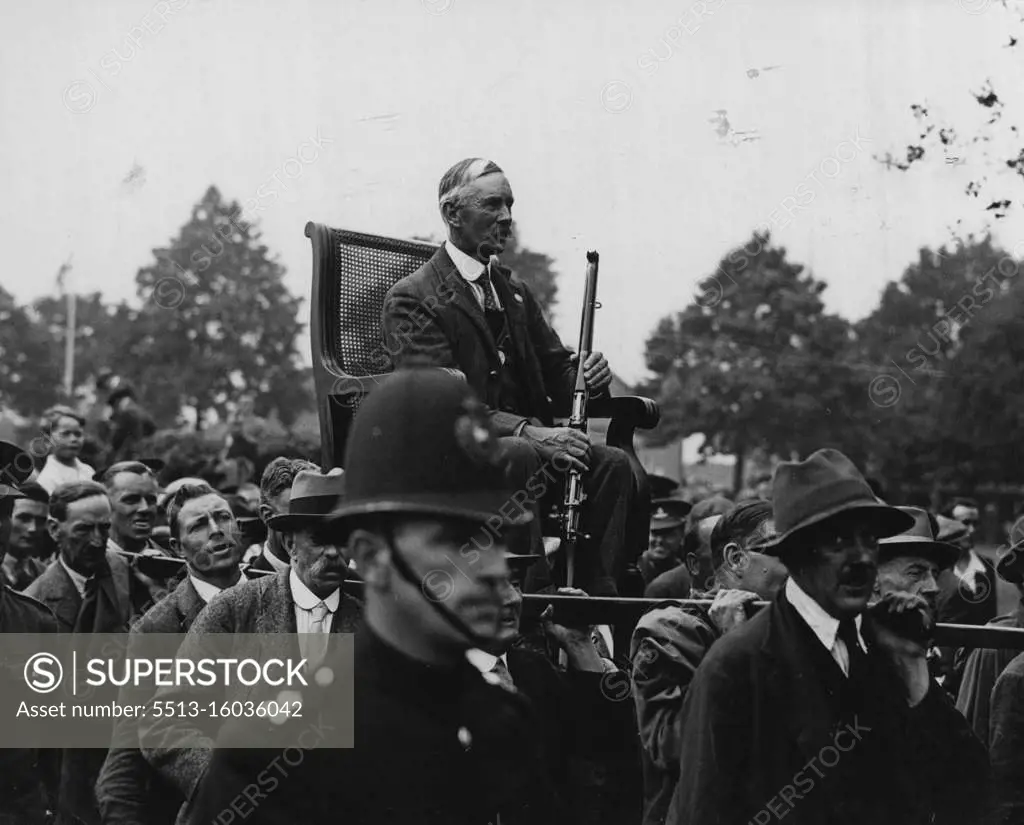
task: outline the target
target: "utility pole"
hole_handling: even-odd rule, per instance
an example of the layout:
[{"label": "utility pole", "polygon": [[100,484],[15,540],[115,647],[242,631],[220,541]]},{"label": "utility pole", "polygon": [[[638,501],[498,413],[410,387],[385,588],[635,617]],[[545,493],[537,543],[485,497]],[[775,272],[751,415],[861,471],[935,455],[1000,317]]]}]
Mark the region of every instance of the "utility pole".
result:
[{"label": "utility pole", "polygon": [[67,290],[66,277],[71,270],[71,255],[68,260],[61,265],[57,275],[57,284],[61,294],[65,297],[67,306],[65,340],[64,391],[68,402],[73,401],[75,346],[77,300],[73,290]]}]

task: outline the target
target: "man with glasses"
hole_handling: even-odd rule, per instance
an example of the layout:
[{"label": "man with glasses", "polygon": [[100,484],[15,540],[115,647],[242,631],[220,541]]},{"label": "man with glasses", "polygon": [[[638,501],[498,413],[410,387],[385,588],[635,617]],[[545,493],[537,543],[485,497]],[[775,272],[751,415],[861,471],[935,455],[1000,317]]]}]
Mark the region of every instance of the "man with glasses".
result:
[{"label": "man with glasses", "polygon": [[785,587],[769,607],[712,646],[690,688],[684,710],[679,780],[666,822],[693,825],[758,822],[762,825],[784,817],[788,823],[881,823],[960,822],[962,788],[982,785],[987,775],[986,750],[929,675],[925,644],[904,629],[904,619],[923,618],[928,603],[919,595],[893,591],[866,615],[879,568],[879,539],[902,533],[915,525],[913,516],[879,502],[856,467],[841,452],[823,449],[801,462],[780,463],[774,478],[772,499],[778,536],[760,547],[781,559],[791,573]]}]

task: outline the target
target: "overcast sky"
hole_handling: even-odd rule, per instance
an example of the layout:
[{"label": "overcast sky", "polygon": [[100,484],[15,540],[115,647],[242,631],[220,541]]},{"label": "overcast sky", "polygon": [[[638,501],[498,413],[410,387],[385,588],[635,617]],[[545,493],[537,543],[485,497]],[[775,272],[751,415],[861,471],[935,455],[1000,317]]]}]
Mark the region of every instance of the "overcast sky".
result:
[{"label": "overcast sky", "polygon": [[[634,2],[439,0],[422,1],[236,0],[39,0],[2,7],[0,145],[2,285],[23,301],[53,292],[56,269],[73,252],[75,289],[134,299],[134,275],[179,229],[208,184],[256,210],[267,242],[286,267],[291,290],[308,297],[311,263],[303,226],[308,219],[393,236],[440,233],[436,181],[447,167],[464,156],[487,156],[503,165],[513,186],[521,243],[554,257],[561,278],[557,325],[567,343],[576,344],[586,249],[602,252],[596,342],[627,381],[643,376],[643,342],[660,316],[683,308],[725,252],[767,222],[791,256],[828,282],[829,308],[855,319],[870,311],[886,281],[897,278],[921,245],[943,243],[957,217],[977,218],[962,192],[969,168],[938,163],[908,174],[888,172],[871,156],[902,147],[915,133],[909,105],[919,100],[961,122],[975,122],[980,113],[967,92],[990,76],[1007,97],[1012,82],[1020,89],[1019,51],[1002,48],[1015,16],[990,0],[797,0]],[[1020,226],[1003,229],[1007,247],[1024,237]]]}]

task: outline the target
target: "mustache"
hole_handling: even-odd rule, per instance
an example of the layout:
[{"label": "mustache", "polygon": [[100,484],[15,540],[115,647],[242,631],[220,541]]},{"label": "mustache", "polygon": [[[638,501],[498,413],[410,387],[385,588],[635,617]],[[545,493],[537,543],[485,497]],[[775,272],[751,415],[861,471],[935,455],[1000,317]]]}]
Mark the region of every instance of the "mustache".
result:
[{"label": "mustache", "polygon": [[876,575],[877,567],[869,564],[860,564],[849,567],[840,573],[839,580],[839,584],[844,585],[862,585],[867,583]]}]

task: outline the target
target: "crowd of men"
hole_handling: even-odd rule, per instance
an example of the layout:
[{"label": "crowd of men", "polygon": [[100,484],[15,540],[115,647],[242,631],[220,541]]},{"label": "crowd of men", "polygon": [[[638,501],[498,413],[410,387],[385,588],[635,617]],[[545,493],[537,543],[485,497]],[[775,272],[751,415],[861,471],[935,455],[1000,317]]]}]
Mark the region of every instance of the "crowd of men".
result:
[{"label": "crowd of men", "polygon": [[[511,227],[512,188],[496,163],[473,157],[453,166],[441,179],[438,202],[450,235],[431,261],[396,285],[385,300],[381,325],[397,370],[363,400],[347,435],[343,471],[284,457],[269,462],[256,485],[214,486],[200,478],[158,478],[162,466],[122,443],[96,470],[81,460],[83,417],[66,407],[53,410],[44,426],[50,453],[40,471],[17,445],[0,443],[0,542],[3,554],[0,632],[128,633],[128,652],[144,655],[155,634],[185,633],[179,657],[189,659],[211,638],[230,652],[250,639],[296,638],[309,675],[301,718],[213,718],[158,714],[112,723],[109,749],[2,750],[0,823],[223,825],[341,820],[354,823],[628,823],[688,825],[795,823],[1024,823],[1024,655],[1017,650],[933,648],[936,621],[1024,628],[1024,530],[1014,530],[995,561],[974,547],[977,503],[958,499],[941,514],[884,500],[846,456],[828,448],[778,466],[770,482],[736,503],[719,495],[687,502],[673,486],[645,478],[624,449],[593,444],[586,434],[557,425],[576,384],[578,361],[549,326],[529,289],[497,262]],[[524,617],[524,593],[536,591],[590,598],[636,592],[657,600],[633,627],[578,626],[550,607],[537,618]],[[544,532],[544,515],[561,486],[537,483],[551,465],[585,474],[584,536],[572,558]],[[125,686],[124,703],[261,702],[265,685]],[[351,701],[355,747],[293,746],[305,734],[342,728]],[[598,352],[582,364],[589,393],[606,394],[611,370]],[[996,617],[997,577],[1014,586],[1021,600],[1011,615]],[[335,634],[353,634],[355,664],[340,678]],[[650,535],[639,550],[627,541],[639,512]],[[647,522],[645,491],[657,486]],[[444,287],[453,299],[429,301]]]}]

